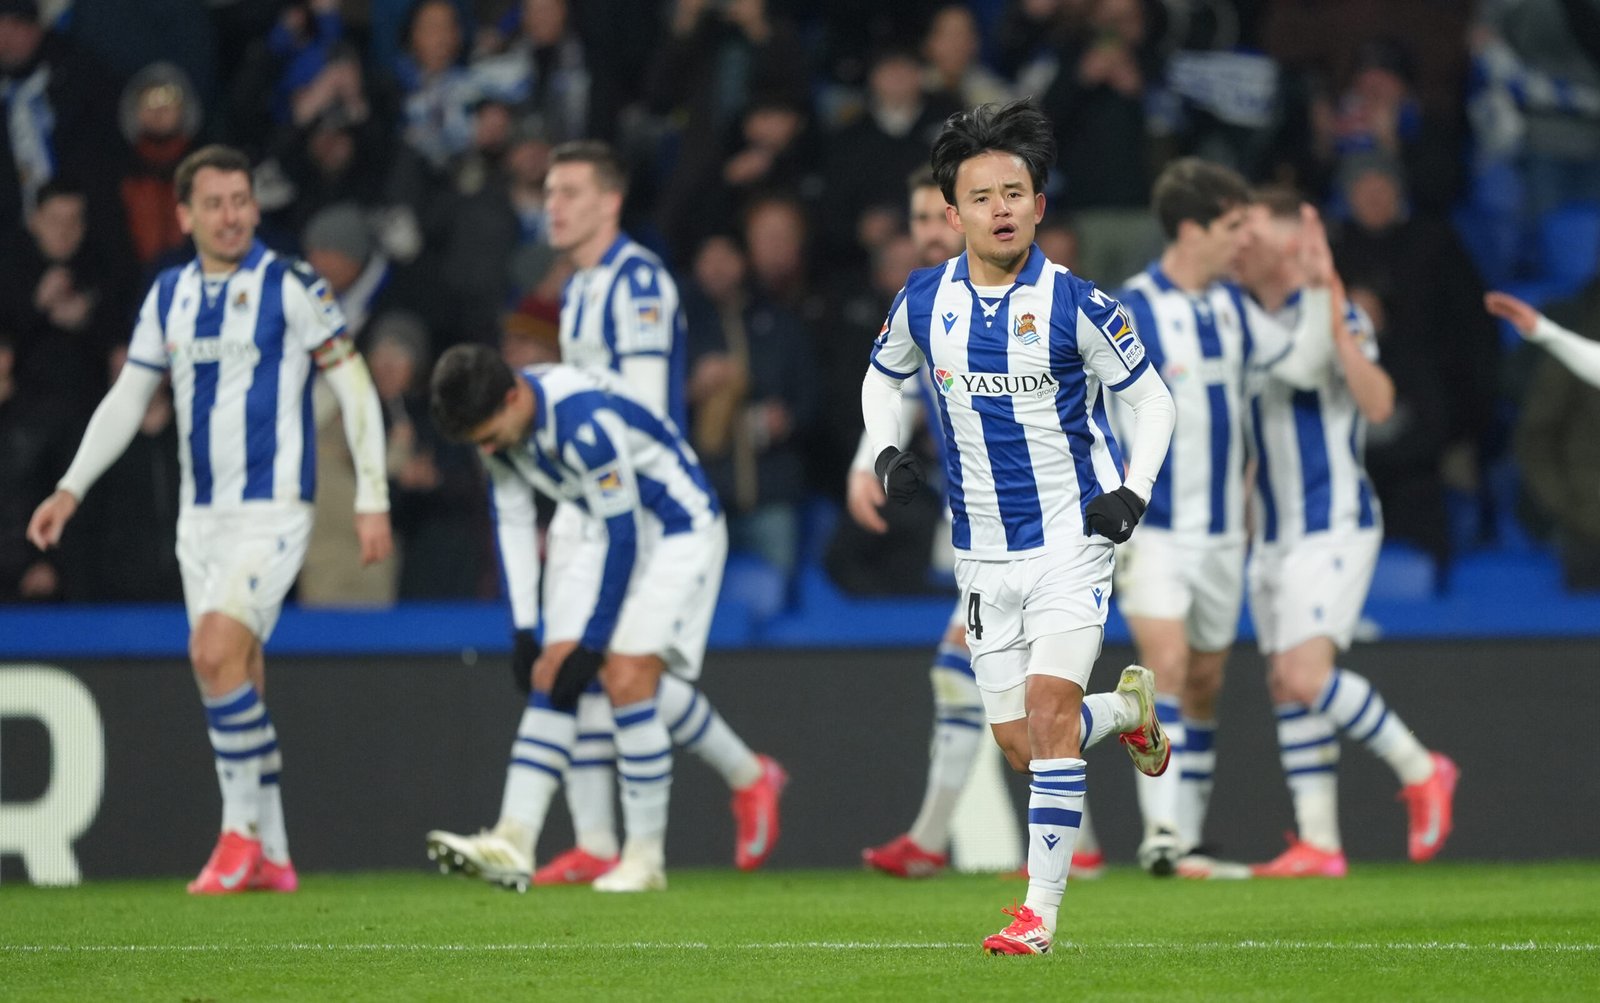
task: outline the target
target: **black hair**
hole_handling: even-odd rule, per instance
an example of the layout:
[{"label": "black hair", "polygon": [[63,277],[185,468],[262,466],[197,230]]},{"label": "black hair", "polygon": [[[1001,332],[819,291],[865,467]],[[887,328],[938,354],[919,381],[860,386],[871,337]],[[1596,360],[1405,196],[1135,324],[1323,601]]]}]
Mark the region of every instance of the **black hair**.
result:
[{"label": "black hair", "polygon": [[435,421],[445,436],[455,441],[465,441],[474,430],[493,417],[505,403],[507,393],[513,388],[516,377],[511,368],[494,349],[482,344],[467,343],[453,346],[440,356],[431,379],[431,411]]},{"label": "black hair", "polygon": [[201,169],[211,168],[226,173],[243,173],[253,189],[253,180],[250,160],[244,153],[234,148],[213,143],[192,152],[181,161],[175,171],[174,183],[177,203],[187,204],[190,200],[195,177]]},{"label": "black hair", "polygon": [[930,187],[939,187],[939,183],[934,174],[932,166],[920,166],[907,176],[907,184],[908,194],[914,194],[920,189]]},{"label": "black hair", "polygon": [[1152,190],[1152,209],[1168,241],[1176,239],[1181,222],[1191,221],[1205,228],[1232,209],[1250,204],[1250,190],[1242,176],[1231,168],[1194,157],[1185,157],[1171,162],[1158,177]]},{"label": "black hair", "polygon": [[627,191],[627,175],[614,148],[605,142],[594,140],[574,140],[557,145],[551,152],[549,162],[551,166],[566,163],[588,163],[593,169],[597,183],[603,190],[620,192],[625,195]]},{"label": "black hair", "polygon": [[1251,193],[1251,204],[1264,207],[1270,216],[1276,219],[1299,220],[1304,199],[1297,190],[1286,184],[1274,183],[1256,187]]},{"label": "black hair", "polygon": [[1056,158],[1054,134],[1049,119],[1025,98],[1002,105],[982,104],[948,117],[934,143],[931,156],[933,174],[947,203],[956,206],[956,175],[963,162],[989,151],[998,151],[1019,157],[1027,167],[1036,194],[1043,191],[1048,173]]}]

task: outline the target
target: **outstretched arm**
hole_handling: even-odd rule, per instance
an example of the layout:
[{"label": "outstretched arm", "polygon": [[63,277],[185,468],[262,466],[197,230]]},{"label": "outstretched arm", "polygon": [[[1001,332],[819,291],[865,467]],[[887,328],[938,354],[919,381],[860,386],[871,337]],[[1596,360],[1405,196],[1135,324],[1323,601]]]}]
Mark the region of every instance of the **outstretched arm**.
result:
[{"label": "outstretched arm", "polygon": [[1485,297],[1485,306],[1489,313],[1512,324],[1524,338],[1545,348],[1578,377],[1593,386],[1600,387],[1600,343],[1588,340],[1556,323],[1522,300],[1502,292],[1490,292]]}]

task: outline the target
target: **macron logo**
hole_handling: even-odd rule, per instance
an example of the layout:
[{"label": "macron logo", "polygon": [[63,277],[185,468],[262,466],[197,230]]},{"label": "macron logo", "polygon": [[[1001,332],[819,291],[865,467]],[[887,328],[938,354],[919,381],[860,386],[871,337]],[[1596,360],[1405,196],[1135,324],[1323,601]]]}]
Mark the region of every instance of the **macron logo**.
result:
[{"label": "macron logo", "polygon": [[1060,841],[1060,837],[1053,833],[1048,833],[1041,837],[1046,846],[1047,850],[1053,850]]},{"label": "macron logo", "polygon": [[943,323],[945,332],[947,335],[951,333],[954,323],[958,318],[958,314],[953,311],[948,311],[941,316]]},{"label": "macron logo", "polygon": [[1103,588],[1096,587],[1091,590],[1098,608],[1102,605],[1103,595]]}]

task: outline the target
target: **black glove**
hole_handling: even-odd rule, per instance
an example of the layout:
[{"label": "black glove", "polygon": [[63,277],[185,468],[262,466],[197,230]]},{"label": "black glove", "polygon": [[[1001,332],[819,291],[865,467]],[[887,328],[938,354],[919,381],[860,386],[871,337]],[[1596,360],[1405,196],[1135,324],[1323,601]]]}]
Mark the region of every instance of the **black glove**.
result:
[{"label": "black glove", "polygon": [[604,654],[585,647],[578,647],[567,656],[557,671],[549,696],[551,707],[561,711],[575,711],[579,697],[598,674],[604,661]]},{"label": "black glove", "polygon": [[1099,534],[1116,543],[1127,542],[1146,509],[1146,503],[1127,487],[1122,486],[1109,493],[1102,493],[1089,502],[1085,511],[1085,532],[1090,535]]},{"label": "black glove", "polygon": [[530,693],[532,669],[542,650],[531,629],[518,629],[513,632],[513,648],[510,665],[514,683],[523,694]]},{"label": "black glove", "polygon": [[891,446],[885,448],[876,458],[874,466],[876,474],[889,500],[901,506],[910,502],[924,483],[924,476],[918,461],[913,453]]}]

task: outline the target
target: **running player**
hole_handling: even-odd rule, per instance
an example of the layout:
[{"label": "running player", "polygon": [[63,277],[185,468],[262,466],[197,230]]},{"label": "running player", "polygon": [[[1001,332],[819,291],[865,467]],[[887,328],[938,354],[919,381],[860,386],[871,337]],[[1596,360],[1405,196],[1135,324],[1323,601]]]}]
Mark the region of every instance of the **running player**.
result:
[{"label": "running player", "polygon": [[[428,835],[429,854],[442,865],[501,884],[525,889],[548,806],[578,740],[576,713],[580,695],[598,678],[611,702],[623,797],[625,839],[618,864],[592,883],[601,892],[635,892],[665,889],[664,847],[672,761],[668,724],[658,710],[657,694],[664,671],[692,680],[698,676],[726,557],[727,537],[720,506],[699,463],[673,423],[630,395],[615,374],[557,365],[514,372],[489,347],[461,345],[442,355],[432,381],[432,412],[446,436],[478,445],[489,471],[502,538],[526,541],[527,545],[502,550],[515,624],[532,632],[543,626],[544,648],[533,658],[530,698],[512,752],[499,822],[493,831],[468,838],[437,830]],[[560,601],[539,601],[539,565],[533,547],[535,492],[582,507],[603,535],[594,575],[560,582]]]},{"label": "running player", "polygon": [[194,240],[196,259],[160,273],[142,305],[122,372],[95,412],[72,464],[55,491],[33,514],[27,536],[42,549],[56,544],[84,494],[129,445],[151,398],[170,373],[183,448],[177,547],[191,632],[189,650],[207,718],[223,802],[221,833],[210,858],[188,889],[193,894],[223,894],[255,889],[294,892],[299,882],[290,858],[280,793],[281,752],[264,700],[264,648],[302,563],[312,523],[314,437],[308,392],[314,364],[338,398],[356,471],[355,525],[364,565],[384,559],[391,549],[381,404],[327,284],[303,261],[277,256],[254,237],[259,218],[248,158],[229,147],[207,146],[186,157],[175,172],[178,224]]},{"label": "running player", "polygon": [[[1173,405],[1118,302],[1046,259],[1031,240],[1045,208],[1041,190],[1054,154],[1051,124],[1026,101],[1000,106],[985,105],[951,116],[936,140],[931,160],[951,224],[965,236],[967,251],[942,265],[913,272],[889,313],[862,386],[863,413],[879,479],[891,501],[904,502],[922,481],[915,457],[899,448],[900,386],[926,364],[936,389],[938,422],[944,434],[953,545],[973,667],[988,722],[1010,765],[1032,774],[1028,832],[1029,895],[1006,928],[983,942],[995,954],[1048,954],[1071,859],[1086,784],[1082,748],[1117,732],[1142,771],[1157,774],[1166,769],[1170,748],[1155,716],[1150,672],[1135,665],[1124,671],[1117,692],[1083,696],[1101,646],[1113,565],[1112,544],[1129,538],[1141,516],[1170,438]],[[1134,410],[1136,437],[1126,476],[1105,412],[1104,389],[1123,395]]]},{"label": "running player", "polygon": [[1369,320],[1338,296],[1336,304],[1308,296],[1308,288],[1332,277],[1331,257],[1316,214],[1293,192],[1266,188],[1249,207],[1249,239],[1238,261],[1239,277],[1260,306],[1286,326],[1312,311],[1332,310],[1335,352],[1312,387],[1290,384],[1269,371],[1256,375],[1250,405],[1251,440],[1256,468],[1254,525],[1249,574],[1252,615],[1260,649],[1269,661],[1269,688],[1277,714],[1281,760],[1292,795],[1298,830],[1284,854],[1251,870],[1258,877],[1344,876],[1347,870],[1337,819],[1337,770],[1340,735],[1360,743],[1395,770],[1409,814],[1408,854],[1416,862],[1433,859],[1451,833],[1457,766],[1445,755],[1427,750],[1365,677],[1336,665],[1338,655],[1349,648],[1375,567],[1382,538],[1381,513],[1362,461],[1367,423],[1385,421],[1393,407],[1394,385],[1377,361],[1377,344]]}]

